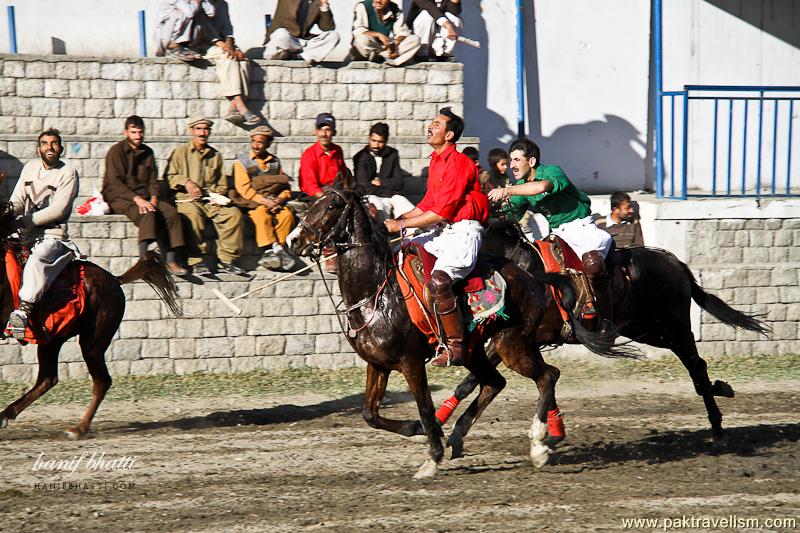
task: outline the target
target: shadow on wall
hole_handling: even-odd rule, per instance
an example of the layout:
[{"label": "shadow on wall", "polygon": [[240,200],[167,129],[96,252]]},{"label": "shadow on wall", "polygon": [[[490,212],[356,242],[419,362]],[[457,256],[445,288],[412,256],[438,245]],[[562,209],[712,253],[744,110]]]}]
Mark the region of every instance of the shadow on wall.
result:
[{"label": "shadow on wall", "polygon": [[527,0],[523,10],[523,25],[525,32],[523,44],[525,57],[527,136],[541,147],[542,163],[560,165],[576,185],[588,193],[606,193],[618,190],[637,190],[642,189],[647,149],[642,133],[628,121],[616,115],[604,115],[604,119],[580,124],[567,124],[559,127],[549,136],[543,136],[541,118],[541,99],[534,1]]},{"label": "shadow on wall", "polygon": [[[745,2],[730,0],[706,0],[706,2],[759,29],[779,39],[796,48],[800,49],[800,8],[791,0],[780,0],[768,2]],[[790,12],[792,16],[785,16]]]},{"label": "shadow on wall", "polygon": [[463,44],[457,44],[455,51],[456,57],[464,66],[464,103],[465,135],[480,137],[482,145],[481,151],[484,161],[491,148],[506,146],[509,140],[517,136],[508,128],[506,119],[488,108],[487,100],[488,78],[488,52],[489,40],[480,0],[462,0],[463,36],[481,42],[481,48],[477,49]]}]

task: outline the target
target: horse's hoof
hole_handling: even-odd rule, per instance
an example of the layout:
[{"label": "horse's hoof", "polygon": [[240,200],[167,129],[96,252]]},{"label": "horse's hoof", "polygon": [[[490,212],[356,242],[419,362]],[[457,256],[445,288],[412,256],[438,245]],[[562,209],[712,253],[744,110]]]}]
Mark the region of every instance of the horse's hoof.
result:
[{"label": "horse's hoof", "polygon": [[450,459],[455,459],[463,457],[463,438],[457,437],[451,433],[445,446],[451,450]]},{"label": "horse's hoof", "polygon": [[85,434],[78,429],[76,428],[71,428],[66,430],[65,429],[65,434],[68,439],[71,440],[77,440],[81,439],[84,435]]},{"label": "horse's hoof", "polygon": [[716,380],[713,386],[713,395],[721,397],[733,398],[735,395],[735,393],[731,386],[727,382]]},{"label": "horse's hoof", "polygon": [[437,474],[438,466],[436,462],[432,459],[427,459],[412,478],[416,480],[433,478]]},{"label": "horse's hoof", "polygon": [[543,444],[539,443],[537,444],[532,444],[530,452],[531,461],[536,468],[541,468],[546,465],[553,450]]}]

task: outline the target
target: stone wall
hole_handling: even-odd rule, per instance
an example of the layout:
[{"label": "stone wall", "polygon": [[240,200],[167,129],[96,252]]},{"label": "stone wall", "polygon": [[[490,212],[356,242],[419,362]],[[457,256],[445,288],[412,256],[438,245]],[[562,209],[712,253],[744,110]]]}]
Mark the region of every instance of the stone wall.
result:
[{"label": "stone wall", "polygon": [[[145,118],[149,145],[154,149],[162,169],[171,149],[187,139],[186,117],[203,115],[216,120],[210,143],[222,152],[228,171],[236,153],[248,149],[247,131],[218,118],[226,114],[228,101],[221,97],[213,68],[208,65],[191,66],[159,58],[135,59],[86,58],[67,56],[0,55],[0,170],[10,171],[6,187],[12,185],[23,163],[35,155],[33,142],[40,131],[51,126],[60,129],[65,139],[65,158],[76,167],[81,177],[81,199],[89,196],[95,187],[99,187],[107,149],[121,138],[124,118],[135,113]],[[309,67],[304,61],[257,61],[252,61],[249,105],[268,119],[271,126],[283,136],[273,144],[273,150],[283,161],[287,174],[296,177],[302,150],[313,142],[314,118],[322,111],[332,112],[337,118],[337,143],[342,145],[347,162],[365,144],[369,127],[379,120],[390,125],[390,144],[400,151],[402,167],[413,177],[423,173],[430,150],[425,141],[425,126],[443,105],[451,105],[456,113],[463,113],[463,65],[455,63],[424,63],[402,68],[393,68],[366,62],[354,62],[346,65]],[[478,139],[464,138],[462,145],[476,145]],[[410,188],[418,192],[418,181],[411,180]]]}]

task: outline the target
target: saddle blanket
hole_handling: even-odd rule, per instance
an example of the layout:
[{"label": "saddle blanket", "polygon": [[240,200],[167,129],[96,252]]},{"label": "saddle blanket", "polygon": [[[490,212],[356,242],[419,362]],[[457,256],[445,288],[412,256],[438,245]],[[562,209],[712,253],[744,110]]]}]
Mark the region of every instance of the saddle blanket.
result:
[{"label": "saddle blanket", "polygon": [[[428,338],[430,344],[439,344],[439,338],[435,315],[429,303],[427,284],[435,258],[422,248],[412,244],[398,255],[398,268],[396,272],[396,278],[400,286],[411,320]],[[487,324],[498,317],[505,318],[505,299],[506,283],[499,272],[482,265],[475,268],[468,278],[454,284],[453,290],[459,300],[468,332],[479,332]],[[466,345],[471,345],[467,340]]]},{"label": "saddle blanket", "polygon": [[[20,341],[21,344],[47,344],[55,336],[70,329],[80,316],[85,304],[85,263],[81,261],[73,261],[64,269],[47,291],[41,301],[36,304],[30,317],[24,340]],[[18,295],[22,279],[22,264],[18,253],[22,253],[19,249],[12,246],[7,246],[5,256],[6,273],[13,296],[14,309],[19,307],[19,299]],[[4,335],[11,336],[10,331],[5,330]]]}]

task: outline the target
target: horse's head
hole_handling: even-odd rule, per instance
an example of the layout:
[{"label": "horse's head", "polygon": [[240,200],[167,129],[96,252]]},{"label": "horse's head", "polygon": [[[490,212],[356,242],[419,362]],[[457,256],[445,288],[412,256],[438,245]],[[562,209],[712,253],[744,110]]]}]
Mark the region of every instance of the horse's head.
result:
[{"label": "horse's head", "polygon": [[308,255],[316,247],[320,248],[345,238],[344,234],[348,219],[359,197],[353,192],[331,188],[312,205],[305,216],[287,238],[287,243],[290,253],[297,255]]}]

